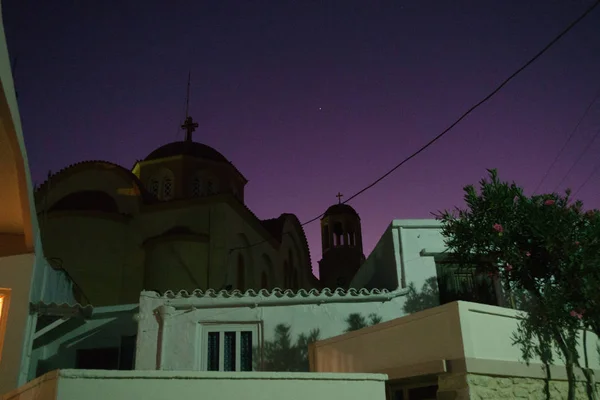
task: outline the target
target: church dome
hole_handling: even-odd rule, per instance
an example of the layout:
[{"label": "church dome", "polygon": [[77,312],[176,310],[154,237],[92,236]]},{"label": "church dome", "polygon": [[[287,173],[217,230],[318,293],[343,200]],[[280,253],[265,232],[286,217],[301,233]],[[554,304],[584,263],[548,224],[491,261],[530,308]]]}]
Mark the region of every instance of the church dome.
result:
[{"label": "church dome", "polygon": [[169,143],[158,148],[150,153],[144,160],[145,161],[160,159],[175,156],[183,155],[218,162],[222,162],[231,163],[221,153],[209,146],[199,143],[191,141],[180,141]]},{"label": "church dome", "polygon": [[358,217],[358,213],[354,210],[354,208],[346,204],[343,204],[339,203],[341,204],[336,204],[329,207],[324,214],[324,218],[325,217],[332,215],[349,214]]}]

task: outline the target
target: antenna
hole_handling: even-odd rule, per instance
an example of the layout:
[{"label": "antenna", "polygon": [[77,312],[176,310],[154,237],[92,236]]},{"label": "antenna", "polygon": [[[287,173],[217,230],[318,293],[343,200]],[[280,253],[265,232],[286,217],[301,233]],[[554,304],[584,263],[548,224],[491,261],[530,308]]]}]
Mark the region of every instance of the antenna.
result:
[{"label": "antenna", "polygon": [[189,114],[189,109],[190,91],[191,73],[191,71],[189,71],[188,76],[187,90],[186,103],[186,119],[188,118]]}]

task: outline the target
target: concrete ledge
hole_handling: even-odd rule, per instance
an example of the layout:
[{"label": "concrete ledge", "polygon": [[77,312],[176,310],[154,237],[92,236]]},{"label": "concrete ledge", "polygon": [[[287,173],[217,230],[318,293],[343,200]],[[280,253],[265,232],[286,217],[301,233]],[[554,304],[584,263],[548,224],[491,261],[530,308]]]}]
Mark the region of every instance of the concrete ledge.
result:
[{"label": "concrete ledge", "polygon": [[[84,370],[64,369],[58,371],[58,378],[77,379],[167,379],[172,380],[176,379],[189,380],[216,380],[220,379],[227,380],[310,380],[347,381],[369,381],[384,382],[388,380],[388,376],[384,374],[346,373],[317,373],[295,372],[216,372],[194,371],[145,371],[141,370],[127,371],[91,370]],[[55,374],[56,370],[45,375]]]},{"label": "concrete ledge", "polygon": [[[543,364],[537,363],[531,363],[529,366],[522,362],[468,358],[451,360],[447,360],[448,372],[453,373],[464,373],[493,376],[516,377],[542,379],[546,379],[546,373]],[[562,381],[567,379],[565,367],[560,365],[551,365],[550,370],[552,380]],[[576,379],[585,381],[585,377],[580,369],[575,367]],[[596,381],[600,380],[600,371],[594,370],[595,377]]]}]

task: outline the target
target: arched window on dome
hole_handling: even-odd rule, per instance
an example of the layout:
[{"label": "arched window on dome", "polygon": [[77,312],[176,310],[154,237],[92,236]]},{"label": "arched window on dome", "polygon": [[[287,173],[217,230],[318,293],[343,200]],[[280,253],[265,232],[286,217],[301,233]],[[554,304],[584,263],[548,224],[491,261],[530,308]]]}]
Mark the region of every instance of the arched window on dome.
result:
[{"label": "arched window on dome", "polygon": [[154,178],[150,180],[148,187],[149,192],[153,194],[154,196],[158,197],[159,193],[159,187],[160,187],[158,179]]},{"label": "arched window on dome", "polygon": [[231,183],[231,192],[235,198],[240,199],[239,191],[237,185],[235,183]]},{"label": "arched window on dome", "polygon": [[203,195],[202,190],[202,181],[200,177],[197,176],[193,178],[192,183],[192,187],[191,191],[192,197],[199,197]]},{"label": "arched window on dome", "polygon": [[245,289],[245,265],[243,256],[240,254],[238,254],[237,265],[237,287],[240,291],[244,291]]},{"label": "arched window on dome", "polygon": [[218,193],[218,181],[214,178],[208,178],[206,181],[206,195],[213,195]]},{"label": "arched window on dome", "polygon": [[173,179],[170,177],[164,177],[162,183],[161,200],[169,200],[173,198]]}]

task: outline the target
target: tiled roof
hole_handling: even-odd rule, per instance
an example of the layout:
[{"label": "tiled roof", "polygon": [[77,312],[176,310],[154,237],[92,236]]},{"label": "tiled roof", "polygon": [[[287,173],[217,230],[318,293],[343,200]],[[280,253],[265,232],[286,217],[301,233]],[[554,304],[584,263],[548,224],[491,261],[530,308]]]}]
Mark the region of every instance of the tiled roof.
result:
[{"label": "tiled roof", "polygon": [[80,316],[88,319],[92,314],[94,308],[90,305],[82,305],[78,303],[74,304],[62,303],[56,303],[54,302],[48,303],[40,302],[30,304],[30,310],[42,315],[46,315],[66,317],[71,317]]},{"label": "tiled roof", "polygon": [[[140,192],[140,197],[146,202],[153,202],[154,200],[153,196],[148,192],[140,180],[130,171],[117,164],[108,161],[100,160],[88,160],[75,163],[63,168],[57,172],[49,176],[48,179],[36,188],[35,195],[38,196],[43,196],[48,188],[51,182],[55,182],[56,179],[67,173],[74,172],[79,169],[95,165],[102,166],[117,170],[129,179],[136,184],[137,188]],[[36,201],[38,200],[36,196]]]},{"label": "tiled roof", "polygon": [[188,292],[184,290],[177,292],[167,291],[162,295],[156,292],[148,291],[144,291],[143,294],[150,297],[170,299],[177,298],[188,298],[192,297],[199,298],[237,298],[250,297],[273,298],[311,298],[320,297],[324,298],[355,297],[366,297],[374,295],[386,294],[391,292],[385,289],[355,289],[353,288],[345,290],[340,288],[333,290],[326,288],[322,290],[312,289],[308,290],[302,289],[295,291],[288,289],[284,290],[279,288],[275,288],[271,290],[261,289],[257,291],[250,289],[244,292],[237,290],[228,291],[223,289],[219,291],[211,289],[204,291],[197,289],[192,292]]}]

